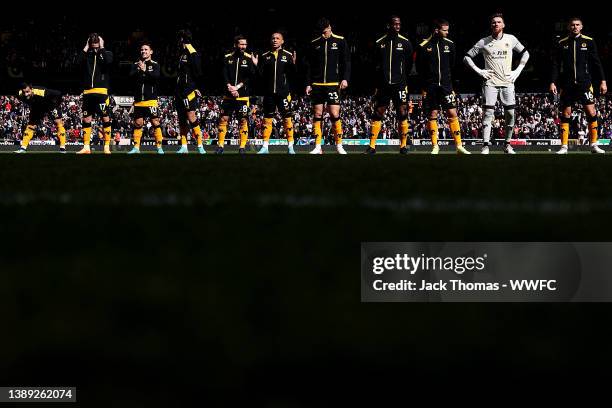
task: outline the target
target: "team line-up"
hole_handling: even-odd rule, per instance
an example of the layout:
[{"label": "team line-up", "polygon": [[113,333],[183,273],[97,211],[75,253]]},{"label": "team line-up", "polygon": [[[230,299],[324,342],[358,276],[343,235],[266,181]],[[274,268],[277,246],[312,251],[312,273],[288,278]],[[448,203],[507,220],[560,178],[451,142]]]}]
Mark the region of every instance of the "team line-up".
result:
[{"label": "team line-up", "polygon": [[[376,41],[376,89],[371,123],[370,142],[365,154],[374,154],[382,120],[392,101],[396,112],[400,142],[400,154],[408,154],[409,112],[407,77],[414,63],[423,83],[424,108],[428,114],[428,130],[432,140],[432,154],[438,154],[438,116],[441,110],[445,111],[458,154],[471,154],[462,145],[456,98],[452,85],[451,72],[456,60],[455,44],[448,38],[450,22],[440,19],[434,22],[431,35],[414,49],[409,39],[402,35],[400,17],[392,16],[389,20],[386,33]],[[267,154],[275,113],[281,113],[289,154],[295,154],[289,79],[296,70],[296,54],[283,49],[284,38],[282,33],[276,32],[271,35],[270,49],[260,55],[247,52],[247,38],[238,35],[234,41],[234,51],[224,56],[223,69],[225,88],[218,127],[217,155],[223,153],[230,115],[235,115],[239,120],[239,153],[245,153],[248,136],[248,117],[254,81],[262,81],[264,115],[263,144],[257,154]],[[567,154],[572,105],[576,103],[583,105],[587,118],[591,152],[605,153],[597,144],[598,127],[593,86],[594,78],[599,82],[599,93],[606,94],[607,87],[603,69],[594,40],[582,33],[583,23],[579,17],[568,20],[568,36],[558,41],[553,51],[550,92],[560,95],[560,123],[561,147],[557,154]],[[502,14],[494,14],[490,19],[491,35],[479,40],[463,58],[464,63],[483,79],[483,141],[482,154],[489,154],[490,138],[495,106],[498,101],[504,106],[505,134],[504,153],[515,154],[511,142],[515,120],[515,82],[529,60],[529,53],[516,37],[504,32],[505,24]],[[340,108],[343,91],[349,86],[351,69],[350,50],[344,37],[334,34],[329,19],[321,18],[318,23],[319,36],[311,42],[306,61],[306,94],[310,96],[313,107],[313,130],[316,145],[310,154],[321,154],[323,112],[328,111],[337,152],[347,154],[342,144],[343,131]],[[96,33],[91,33],[80,57],[83,69],[82,130],[84,147],[76,153],[89,155],[93,116],[101,117],[104,136],[104,153],[110,154],[111,118],[109,94],[110,68],[113,61],[113,54],[104,48],[104,39]],[[175,92],[175,107],[178,115],[181,144],[177,154],[188,154],[187,134],[196,139],[198,153],[205,154],[202,133],[196,112],[201,96],[198,85],[202,73],[200,55],[193,45],[189,30],[180,30],[177,36],[180,54]],[[135,85],[133,109],[133,147],[128,154],[139,154],[145,118],[149,120],[154,130],[157,152],[163,155],[162,134],[158,109],[158,83],[161,66],[152,59],[153,49],[149,42],[140,46],[140,58],[131,67],[130,75]],[[30,116],[18,153],[25,153],[39,123],[46,115],[55,120],[61,152],[65,152],[66,134],[62,118],[60,91],[23,83],[19,92],[20,98],[30,106]],[[473,59],[480,54],[484,59],[484,68],[477,66]],[[517,68],[513,70],[513,58],[520,58]]]}]

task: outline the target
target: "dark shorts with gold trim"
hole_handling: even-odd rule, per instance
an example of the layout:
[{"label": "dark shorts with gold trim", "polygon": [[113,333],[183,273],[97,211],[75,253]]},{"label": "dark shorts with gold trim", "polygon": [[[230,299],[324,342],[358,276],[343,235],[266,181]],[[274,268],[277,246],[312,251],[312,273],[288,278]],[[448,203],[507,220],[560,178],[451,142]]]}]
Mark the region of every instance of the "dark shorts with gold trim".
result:
[{"label": "dark shorts with gold trim", "polygon": [[233,114],[240,118],[244,118],[248,116],[250,104],[249,97],[242,97],[237,99],[233,98],[227,98],[227,97],[223,99],[221,106],[221,116],[230,116]]},{"label": "dark shorts with gold trim", "polygon": [[560,94],[560,104],[562,108],[572,107],[571,106],[576,103],[583,105],[591,105],[595,103],[595,99],[592,85],[590,84],[585,85],[575,84],[562,88]]},{"label": "dark shorts with gold trim", "polygon": [[93,94],[83,94],[82,107],[82,116],[85,117],[97,115],[102,117],[109,116],[110,112],[110,98],[108,95],[91,93]]},{"label": "dark shorts with gold trim", "polygon": [[433,110],[445,110],[456,109],[457,105],[455,93],[453,91],[437,85],[430,85],[423,90],[423,107],[426,112],[430,112]]},{"label": "dark shorts with gold trim", "polygon": [[147,119],[145,118],[155,119],[159,118],[159,110],[158,106],[136,106],[135,104],[132,115],[133,119]]},{"label": "dark shorts with gold trim", "polygon": [[46,116],[53,121],[60,120],[63,118],[63,114],[60,102],[53,102],[43,105],[45,106],[35,106],[31,107],[30,111],[30,115],[28,120],[30,125],[38,125]]},{"label": "dark shorts with gold trim", "polygon": [[290,94],[282,95],[284,94],[276,94],[272,95],[268,95],[264,96],[263,101],[264,117],[272,117],[278,108],[279,113],[284,117],[290,116],[292,111],[291,100]]},{"label": "dark shorts with gold trim", "polygon": [[340,92],[338,85],[312,85],[312,89],[310,97],[313,105],[327,104],[328,105],[340,105],[341,101],[341,97]]},{"label": "dark shorts with gold trim", "polygon": [[389,106],[391,101],[393,102],[395,108],[397,109],[399,106],[408,104],[408,90],[407,85],[397,84],[386,84],[378,88],[374,97],[374,103],[376,108]]}]

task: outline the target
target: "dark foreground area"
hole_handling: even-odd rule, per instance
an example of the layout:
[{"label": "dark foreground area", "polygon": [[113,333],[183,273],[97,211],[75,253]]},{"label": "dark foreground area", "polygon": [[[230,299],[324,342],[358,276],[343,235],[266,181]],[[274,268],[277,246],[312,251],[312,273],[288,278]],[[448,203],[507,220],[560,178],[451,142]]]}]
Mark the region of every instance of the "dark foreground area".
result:
[{"label": "dark foreground area", "polygon": [[360,242],[365,241],[514,241],[611,240],[612,157],[527,155],[511,157],[402,156],[222,156],[67,156],[46,155],[0,156],[0,239],[1,249],[0,318],[4,327],[0,348],[0,383],[6,385],[77,385],[79,406],[133,407],[142,406],[202,406],[335,406],[356,398],[365,403],[411,396],[412,390],[430,391],[444,386],[503,387],[508,377],[518,389],[534,376],[563,384],[575,375],[598,377],[610,367],[610,306],[603,304],[360,304]]}]

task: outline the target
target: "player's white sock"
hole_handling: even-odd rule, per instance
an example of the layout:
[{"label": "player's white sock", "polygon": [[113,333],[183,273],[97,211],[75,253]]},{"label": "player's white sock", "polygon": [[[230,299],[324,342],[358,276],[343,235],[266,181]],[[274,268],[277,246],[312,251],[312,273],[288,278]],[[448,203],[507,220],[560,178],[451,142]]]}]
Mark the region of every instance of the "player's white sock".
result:
[{"label": "player's white sock", "polygon": [[515,120],[515,110],[513,109],[507,109],[505,110],[506,138],[506,142],[509,143],[513,137]]},{"label": "player's white sock", "polygon": [[293,147],[294,145],[294,141],[289,141],[288,144],[289,147]]},{"label": "player's white sock", "polygon": [[492,122],[494,117],[494,113],[493,109],[485,109],[483,120],[483,138],[485,143],[489,145],[491,132]]},{"label": "player's white sock", "polygon": [[267,148],[269,144],[269,143],[268,141],[264,141],[263,144],[263,148]]}]

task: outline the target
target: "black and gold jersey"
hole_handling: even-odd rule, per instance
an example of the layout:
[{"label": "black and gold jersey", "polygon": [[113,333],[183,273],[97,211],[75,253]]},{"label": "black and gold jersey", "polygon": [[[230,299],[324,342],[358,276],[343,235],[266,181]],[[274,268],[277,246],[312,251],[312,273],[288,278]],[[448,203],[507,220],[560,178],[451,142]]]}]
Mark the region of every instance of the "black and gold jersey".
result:
[{"label": "black and gold jersey", "polygon": [[179,58],[177,75],[176,96],[181,98],[185,98],[189,96],[198,89],[202,74],[201,59],[200,55],[191,44],[185,44],[183,49]]},{"label": "black and gold jersey", "polygon": [[110,74],[113,61],[113,53],[103,48],[95,49],[90,48],[87,52],[83,51],[80,57],[83,74],[83,93],[88,94],[90,93],[107,95],[110,84]]},{"label": "black and gold jersey", "polygon": [[134,102],[137,103],[149,101],[157,101],[158,97],[158,83],[161,71],[160,66],[156,61],[150,60],[144,61],[145,67],[144,71],[139,68],[139,60],[131,65],[130,76],[134,81]]},{"label": "black and gold jersey", "polygon": [[411,71],[413,63],[412,55],[413,51],[412,45],[409,39],[397,33],[388,33],[377,40],[375,45],[376,49],[376,60],[377,82],[381,85],[392,85],[396,84],[403,85],[407,84],[407,76]]},{"label": "black and gold jersey", "polygon": [[456,55],[456,51],[455,44],[449,39],[434,35],[426,39],[419,44],[416,50],[416,67],[423,87],[434,85],[440,86],[449,91],[452,89],[452,70],[455,65]]},{"label": "black and gold jersey", "polygon": [[348,81],[350,77],[351,67],[350,50],[344,37],[332,33],[330,37],[327,38],[320,36],[312,41],[307,59],[306,74],[306,79],[307,85],[324,85],[326,86],[337,85],[344,80]]},{"label": "black and gold jersey", "polygon": [[596,44],[593,38],[581,34],[577,36],[569,36],[562,39],[557,43],[553,53],[551,82],[564,86],[575,84],[582,85],[590,85],[593,79],[600,81],[605,80],[605,76],[603,67],[599,57]]},{"label": "black and gold jersey", "polygon": [[[252,61],[252,54],[245,52],[241,52],[235,51],[224,56],[223,73],[224,83],[225,85],[230,84],[234,86],[242,85],[238,91],[239,93],[239,97],[247,97],[251,95],[253,80],[256,74],[256,68]],[[225,97],[233,98],[225,86]]]},{"label": "black and gold jersey", "polygon": [[282,48],[275,51],[268,51],[262,54],[258,63],[258,69],[263,81],[263,90],[266,95],[270,95],[279,94],[284,95],[290,93],[289,77],[295,73],[295,66],[292,53]]},{"label": "black and gold jersey", "polygon": [[61,103],[62,95],[60,91],[39,86],[32,86],[32,95],[28,99],[20,89],[18,96],[21,101],[26,104],[32,109],[42,110],[46,110]]}]

